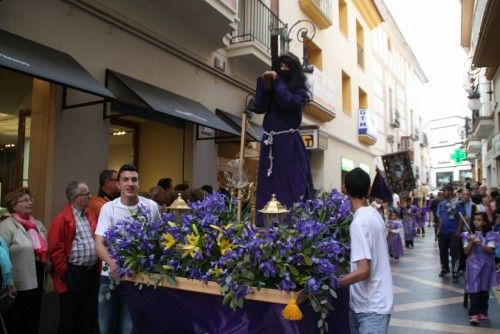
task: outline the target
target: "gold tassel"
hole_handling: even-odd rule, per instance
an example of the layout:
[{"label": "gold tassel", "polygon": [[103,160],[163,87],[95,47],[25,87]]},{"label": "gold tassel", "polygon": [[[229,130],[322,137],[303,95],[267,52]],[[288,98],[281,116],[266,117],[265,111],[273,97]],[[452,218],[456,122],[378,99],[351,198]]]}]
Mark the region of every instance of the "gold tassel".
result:
[{"label": "gold tassel", "polygon": [[283,310],[282,313],[283,317],[288,320],[295,321],[301,320],[303,318],[303,314],[298,306],[295,298],[292,298],[290,301]]}]

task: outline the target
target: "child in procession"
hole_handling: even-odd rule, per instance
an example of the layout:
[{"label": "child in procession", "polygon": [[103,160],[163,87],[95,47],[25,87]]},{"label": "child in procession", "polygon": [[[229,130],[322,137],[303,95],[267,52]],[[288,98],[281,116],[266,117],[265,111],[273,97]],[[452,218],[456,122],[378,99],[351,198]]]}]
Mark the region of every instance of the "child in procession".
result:
[{"label": "child in procession", "polygon": [[398,219],[396,212],[392,211],[389,214],[389,218],[386,223],[388,232],[387,237],[388,247],[389,253],[391,258],[394,258],[396,262],[399,262],[399,258],[404,255],[402,242],[400,232],[403,227],[401,220]]},{"label": "child in procession", "polygon": [[414,239],[416,235],[417,224],[416,219],[418,212],[417,207],[411,204],[411,198],[407,197],[404,201],[404,205],[401,210],[403,218],[403,221],[402,221],[404,233],[405,245],[406,248],[414,248]]},{"label": "child in procession", "polygon": [[471,325],[479,325],[480,320],[488,320],[488,307],[489,291],[491,287],[497,285],[497,281],[494,258],[495,256],[495,246],[498,244],[499,234],[491,231],[486,213],[482,212],[474,213],[473,222],[470,232],[462,232],[462,238],[465,255],[467,253],[466,268],[465,291],[469,296],[470,301],[469,320]]}]

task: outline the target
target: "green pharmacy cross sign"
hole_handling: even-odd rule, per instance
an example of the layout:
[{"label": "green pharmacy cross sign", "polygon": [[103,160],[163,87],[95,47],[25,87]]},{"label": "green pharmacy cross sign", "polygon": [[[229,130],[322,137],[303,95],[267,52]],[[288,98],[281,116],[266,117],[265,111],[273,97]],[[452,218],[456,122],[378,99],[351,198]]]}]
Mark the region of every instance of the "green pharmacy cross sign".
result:
[{"label": "green pharmacy cross sign", "polygon": [[451,156],[450,155],[451,160],[455,162],[455,164],[458,164],[462,162],[466,159],[467,159],[467,153],[462,150],[457,148],[457,150],[456,148]]}]

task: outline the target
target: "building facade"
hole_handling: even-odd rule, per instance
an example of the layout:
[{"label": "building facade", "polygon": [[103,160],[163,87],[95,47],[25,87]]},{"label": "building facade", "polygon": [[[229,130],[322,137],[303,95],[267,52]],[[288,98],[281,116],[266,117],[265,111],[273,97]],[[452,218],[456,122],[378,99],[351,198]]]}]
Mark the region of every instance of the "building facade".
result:
[{"label": "building facade", "polygon": [[438,188],[444,184],[459,181],[463,183],[466,177],[472,177],[473,174],[471,164],[467,159],[464,147],[465,139],[465,122],[466,118],[462,116],[451,116],[444,118],[431,120],[428,125],[429,131],[430,158],[432,166],[430,177],[430,184],[432,188]]},{"label": "building facade", "polygon": [[466,67],[464,87],[469,97],[469,108],[472,112],[472,117],[467,127],[468,131],[466,144],[469,157],[474,165],[474,175],[476,180],[490,186],[498,186],[500,179],[500,135],[499,118],[500,108],[498,104],[500,97],[500,71],[498,71],[500,60],[498,56],[500,49],[500,44],[497,37],[500,24],[500,5],[499,1],[483,0],[463,0],[462,5],[461,30],[461,45],[469,55],[469,61]]},{"label": "building facade", "polygon": [[[430,162],[428,158],[428,141],[422,118],[422,110],[419,103],[422,99],[422,90],[428,80],[413,52],[397,25],[389,10],[382,1],[375,1],[384,20],[383,24],[374,29],[373,78],[374,101],[373,108],[377,116],[378,132],[380,140],[376,147],[378,155],[403,151],[408,151],[416,181],[417,187],[427,186],[429,182]],[[377,163],[382,167],[380,159]]]},{"label": "building facade", "polygon": [[[319,189],[341,188],[344,173],[359,166],[374,176],[376,166],[383,167],[377,157],[400,150],[411,150],[419,185],[425,183],[425,143],[419,119],[418,95],[426,77],[382,1],[346,0],[300,0],[294,1],[260,0],[125,1],[113,0],[20,0],[0,2],[0,98],[0,155],[2,166],[0,173],[3,194],[21,184],[28,185],[37,201],[34,214],[48,223],[65,202],[64,186],[73,179],[84,180],[96,193],[99,172],[106,168],[116,169],[123,163],[135,163],[141,172],[141,191],[147,191],[159,178],[172,177],[174,184],[187,183],[193,188],[208,184],[217,187],[231,171],[227,163],[239,156],[239,120],[254,91],[256,78],[271,67],[271,33],[278,35],[281,46],[305,58],[314,70],[308,75],[312,93],[312,101],[305,111],[301,131],[310,155],[314,186]],[[261,115],[253,115],[245,147],[245,169],[251,182],[257,180]],[[304,25],[312,34],[301,36],[297,34]]]}]

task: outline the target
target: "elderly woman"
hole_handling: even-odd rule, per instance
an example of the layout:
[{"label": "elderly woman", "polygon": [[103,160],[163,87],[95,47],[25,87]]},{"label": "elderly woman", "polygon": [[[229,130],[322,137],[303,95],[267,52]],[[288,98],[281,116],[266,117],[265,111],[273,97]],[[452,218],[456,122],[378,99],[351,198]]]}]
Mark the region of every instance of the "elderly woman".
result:
[{"label": "elderly woman", "polygon": [[17,294],[12,307],[5,313],[4,317],[8,333],[38,333],[45,268],[47,264],[47,231],[43,224],[32,216],[33,206],[33,199],[28,188],[19,188],[5,195],[5,204],[11,216],[0,222],[0,235],[8,246],[12,265],[12,274]]}]

